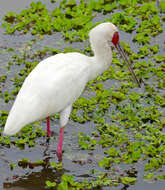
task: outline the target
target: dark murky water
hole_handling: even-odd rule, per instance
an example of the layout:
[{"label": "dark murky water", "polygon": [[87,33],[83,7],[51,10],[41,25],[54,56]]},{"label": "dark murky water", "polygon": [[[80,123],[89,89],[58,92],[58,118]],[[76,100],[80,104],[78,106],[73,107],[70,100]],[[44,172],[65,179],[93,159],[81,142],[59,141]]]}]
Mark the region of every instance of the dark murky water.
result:
[{"label": "dark murky water", "polygon": [[[93,156],[90,155],[90,151],[81,150],[78,146],[77,138],[76,133],[83,132],[87,134],[91,134],[91,132],[95,130],[95,126],[92,122],[85,124],[80,124],[74,123],[70,121],[65,130],[64,143],[64,153],[63,160],[64,170],[56,172],[52,169],[45,167],[40,166],[33,169],[24,169],[20,167],[16,167],[12,172],[10,169],[9,163],[13,163],[23,158],[27,158],[33,162],[43,159],[47,162],[57,162],[55,151],[57,144],[57,139],[50,139],[49,143],[46,138],[39,138],[37,144],[34,148],[30,148],[26,147],[24,150],[20,150],[14,146],[9,149],[0,146],[0,189],[5,190],[40,190],[44,189],[46,179],[47,180],[52,180],[56,178],[60,180],[61,177],[64,173],[74,175],[76,180],[88,179],[86,180],[94,179],[94,177],[90,172],[91,169],[97,169],[97,161],[101,159],[104,156],[103,149],[98,147],[94,152],[93,150]],[[140,180],[133,186],[123,186],[108,188],[103,188],[101,189],[122,190],[156,190],[164,190],[165,182],[161,181],[150,184],[146,183],[141,179],[143,178],[142,174],[144,170],[139,164],[138,179]],[[12,36],[2,34],[3,30],[1,27],[0,32],[0,45],[1,49],[6,48],[12,47],[19,51],[24,48],[27,41],[31,39],[31,35],[21,36],[16,35]],[[0,19],[9,11],[18,11],[24,8],[30,4],[33,0],[1,0],[0,5]],[[44,47],[45,45],[56,48],[57,47],[62,49],[64,46],[64,42],[61,38],[60,34],[57,34],[53,36],[47,36],[42,40],[38,41],[34,48]],[[7,52],[6,54],[0,55],[0,74],[7,74],[10,78],[17,70],[8,71],[5,67],[7,64],[10,56]],[[153,40],[154,43],[160,43],[160,50],[163,44],[165,34],[163,33]],[[56,132],[57,136],[59,131],[58,123],[54,121],[51,121],[52,130]],[[7,104],[2,104],[0,100],[1,110],[9,110],[11,106],[11,103]],[[120,31],[123,41],[128,41],[130,35]],[[8,90],[12,89],[12,86],[9,80],[8,80],[5,87]],[[83,47],[84,44],[75,43],[71,45],[76,48]],[[131,43],[131,46],[134,51],[136,49],[136,45]],[[45,130],[45,122],[40,122]],[[110,87],[110,82],[107,82],[106,85]],[[46,6],[51,7],[49,3]],[[102,17],[98,19],[103,20]],[[65,43],[68,47],[70,45]],[[87,164],[80,164],[84,162]],[[85,95],[89,96],[88,94]]]}]

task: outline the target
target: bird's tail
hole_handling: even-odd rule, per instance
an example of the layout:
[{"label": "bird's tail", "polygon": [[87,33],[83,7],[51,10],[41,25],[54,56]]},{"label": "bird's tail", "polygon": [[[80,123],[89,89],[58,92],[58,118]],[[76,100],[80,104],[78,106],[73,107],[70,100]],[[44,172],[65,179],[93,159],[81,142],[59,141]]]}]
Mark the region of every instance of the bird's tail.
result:
[{"label": "bird's tail", "polygon": [[9,114],[5,125],[3,133],[6,135],[13,135],[20,131],[26,124],[27,123],[23,122],[21,115],[23,113],[18,113],[13,110],[15,109],[12,109]]},{"label": "bird's tail", "polygon": [[21,129],[22,127],[23,129],[23,125],[20,124],[15,122],[11,122],[10,117],[9,117],[6,122],[3,133],[6,135],[13,135],[20,131]]}]

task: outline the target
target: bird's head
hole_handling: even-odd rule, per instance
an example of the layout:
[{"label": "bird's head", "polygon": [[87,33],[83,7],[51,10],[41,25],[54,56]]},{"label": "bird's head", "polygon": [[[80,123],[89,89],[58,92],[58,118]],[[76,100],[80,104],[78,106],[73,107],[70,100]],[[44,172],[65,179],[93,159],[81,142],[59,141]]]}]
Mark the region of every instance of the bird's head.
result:
[{"label": "bird's head", "polygon": [[92,41],[94,41],[97,37],[97,42],[101,44],[102,44],[101,41],[103,41],[103,43],[111,42],[117,50],[121,56],[127,64],[132,76],[134,80],[140,88],[140,83],[137,78],[132,68],[129,60],[126,55],[124,50],[120,44],[118,28],[113,24],[109,22],[107,22],[98,25],[91,30],[89,34],[91,42]]},{"label": "bird's head", "polygon": [[101,41],[112,42],[115,44],[118,42],[119,38],[118,39],[117,36],[119,37],[118,32],[118,31],[117,27],[113,24],[109,22],[105,22],[107,23],[102,23],[98,25],[91,30],[89,34],[90,38],[90,40],[94,40],[97,41],[95,40],[96,38],[98,42],[100,38]]}]

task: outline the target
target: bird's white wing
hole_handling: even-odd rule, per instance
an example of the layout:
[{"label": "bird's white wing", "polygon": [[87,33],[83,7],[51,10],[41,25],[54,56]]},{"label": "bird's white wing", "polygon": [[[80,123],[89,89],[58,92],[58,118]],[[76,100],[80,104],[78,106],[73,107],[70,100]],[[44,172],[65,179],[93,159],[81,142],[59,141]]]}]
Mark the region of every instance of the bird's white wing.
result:
[{"label": "bird's white wing", "polygon": [[79,97],[83,90],[88,80],[89,76],[89,68],[90,60],[87,56],[77,53],[69,53],[65,54],[58,54],[41,61],[25,80],[19,92],[11,110],[5,126],[5,130],[10,132],[10,134],[16,133],[18,131],[25,125],[32,122],[43,119],[48,116],[56,113],[61,111],[70,104],[71,104]]}]

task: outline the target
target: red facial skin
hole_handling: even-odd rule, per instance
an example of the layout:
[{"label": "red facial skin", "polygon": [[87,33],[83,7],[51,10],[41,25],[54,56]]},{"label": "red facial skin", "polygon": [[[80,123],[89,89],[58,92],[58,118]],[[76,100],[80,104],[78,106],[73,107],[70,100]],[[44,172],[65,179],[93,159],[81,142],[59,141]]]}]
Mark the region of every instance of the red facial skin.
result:
[{"label": "red facial skin", "polygon": [[115,47],[118,43],[119,41],[119,33],[117,32],[115,32],[112,39],[112,43],[114,44]]}]

